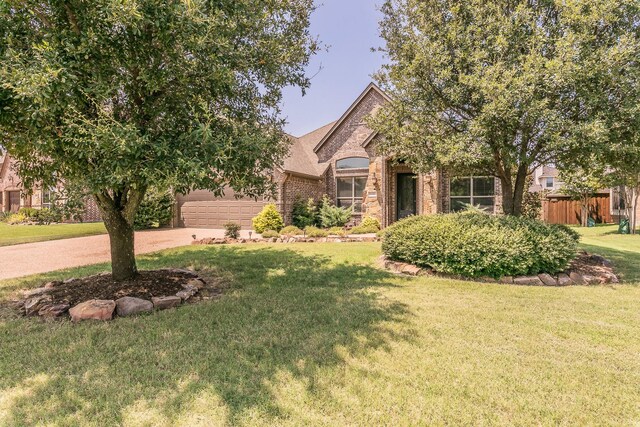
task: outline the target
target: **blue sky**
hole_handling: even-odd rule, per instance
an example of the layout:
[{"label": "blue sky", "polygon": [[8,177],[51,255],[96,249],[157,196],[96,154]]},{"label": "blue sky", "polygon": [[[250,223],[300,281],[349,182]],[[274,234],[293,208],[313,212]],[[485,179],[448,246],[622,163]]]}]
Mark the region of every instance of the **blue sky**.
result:
[{"label": "blue sky", "polygon": [[300,136],[339,118],[372,80],[371,75],[378,70],[383,61],[382,53],[371,52],[371,48],[381,46],[383,41],[379,38],[378,25],[381,16],[378,7],[383,0],[317,0],[317,9],[312,16],[310,33],[318,36],[323,44],[328,46],[328,51],[322,51],[312,59],[306,74],[313,77],[310,88],[303,98],[298,88],[289,88],[284,91],[283,113],[289,123],[285,128],[287,132],[295,136]]}]

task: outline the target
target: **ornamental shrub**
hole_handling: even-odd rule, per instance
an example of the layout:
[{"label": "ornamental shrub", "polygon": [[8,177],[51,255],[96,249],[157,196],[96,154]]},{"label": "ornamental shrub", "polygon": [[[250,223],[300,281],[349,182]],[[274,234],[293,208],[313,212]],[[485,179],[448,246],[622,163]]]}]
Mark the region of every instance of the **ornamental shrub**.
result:
[{"label": "ornamental shrub", "polygon": [[345,230],[341,227],[333,227],[327,230],[327,231],[329,235],[339,236],[341,237],[346,235],[346,234]]},{"label": "ornamental shrub", "polygon": [[345,226],[351,219],[353,212],[351,208],[344,208],[333,205],[330,199],[325,195],[322,200],[320,209],[319,210],[320,225],[324,228],[341,227]]},{"label": "ornamental shrub", "polygon": [[473,212],[410,217],[394,224],[382,232],[383,241],[382,250],[390,259],[407,262],[422,267],[431,268],[439,272],[474,277],[486,276],[495,278],[546,273],[553,274],[563,271],[576,256],[579,237],[577,233],[566,226],[547,224],[541,221],[522,217],[504,216],[497,216]]},{"label": "ornamental shrub", "polygon": [[155,188],[151,188],[147,192],[136,214],[134,221],[134,229],[141,229],[158,228],[170,223],[173,216],[173,209],[175,202],[174,194],[169,190]]},{"label": "ornamental shrub", "polygon": [[261,234],[267,230],[272,230],[278,232],[284,227],[284,222],[282,218],[275,205],[276,204],[267,204],[257,216],[252,219],[253,227],[256,232]]},{"label": "ornamental shrub", "polygon": [[27,217],[21,213],[13,213],[6,217],[5,221],[7,224],[14,225],[24,223],[28,221]]},{"label": "ornamental shrub", "polygon": [[43,225],[48,225],[52,223],[60,222],[62,219],[61,215],[56,212],[55,210],[47,208],[44,208],[37,210],[35,217],[33,218],[38,224]]},{"label": "ornamental shrub", "polygon": [[314,199],[310,198],[306,201],[300,198],[296,198],[293,204],[292,211],[292,224],[300,229],[303,229],[308,226],[318,225],[318,208]]},{"label": "ornamental shrub", "polygon": [[274,238],[278,238],[280,237],[280,233],[276,232],[278,231],[270,230],[264,230],[261,234],[262,237],[266,239]]},{"label": "ornamental shrub", "polygon": [[309,226],[305,228],[305,233],[307,237],[316,238],[328,237],[329,233],[327,231],[314,226]]},{"label": "ornamental shrub", "polygon": [[28,220],[35,220],[38,212],[38,209],[29,207],[24,207],[19,209],[18,214],[22,215],[23,216]]},{"label": "ornamental shrub", "polygon": [[302,235],[303,231],[299,228],[296,226],[288,226],[283,228],[280,232],[281,235],[291,236]]},{"label": "ornamental shrub", "polygon": [[240,235],[241,225],[233,222],[228,222],[223,225],[223,226],[225,230],[225,237],[227,237],[233,239],[238,239]]},{"label": "ornamental shrub", "polygon": [[379,232],[380,230],[379,228],[371,225],[362,225],[362,224],[352,228],[349,232],[349,234],[375,234]]}]

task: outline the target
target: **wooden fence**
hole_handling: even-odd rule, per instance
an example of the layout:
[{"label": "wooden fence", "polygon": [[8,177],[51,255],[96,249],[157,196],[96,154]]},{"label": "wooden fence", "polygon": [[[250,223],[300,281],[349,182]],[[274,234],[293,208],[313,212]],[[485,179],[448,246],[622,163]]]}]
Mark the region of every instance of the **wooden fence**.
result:
[{"label": "wooden fence", "polygon": [[[543,200],[542,204],[544,219],[546,222],[556,224],[574,224],[578,225],[581,223],[580,219],[582,202],[576,200],[572,200],[567,197],[550,197],[549,199]],[[590,199],[589,207],[590,217],[594,219],[597,223],[610,223],[614,222],[611,214],[610,201],[610,194],[599,194]]]}]

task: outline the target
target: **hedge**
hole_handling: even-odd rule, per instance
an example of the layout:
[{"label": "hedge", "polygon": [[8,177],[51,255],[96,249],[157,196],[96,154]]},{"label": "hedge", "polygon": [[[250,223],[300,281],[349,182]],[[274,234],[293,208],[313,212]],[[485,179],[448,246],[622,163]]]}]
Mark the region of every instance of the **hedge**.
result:
[{"label": "hedge", "polygon": [[410,217],[394,224],[382,232],[383,241],[382,250],[391,259],[406,262],[425,268],[431,268],[438,272],[461,275],[468,277],[494,277],[530,275],[542,273],[554,274],[565,270],[577,254],[578,234],[566,226],[546,224],[538,220],[520,217],[506,216],[496,216],[473,212]]}]

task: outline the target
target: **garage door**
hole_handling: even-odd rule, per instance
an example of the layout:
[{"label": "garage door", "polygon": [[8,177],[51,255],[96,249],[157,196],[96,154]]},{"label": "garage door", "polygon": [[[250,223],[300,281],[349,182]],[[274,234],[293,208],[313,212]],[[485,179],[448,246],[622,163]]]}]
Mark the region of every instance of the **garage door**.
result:
[{"label": "garage door", "polygon": [[250,229],[252,226],[252,218],[256,216],[267,202],[250,199],[235,199],[234,194],[231,190],[225,191],[225,196],[221,198],[216,198],[211,192],[198,190],[192,192],[187,195],[178,195],[177,198],[179,225],[183,227],[204,228],[222,228],[225,223],[230,221],[235,222],[241,225],[243,229]]}]

